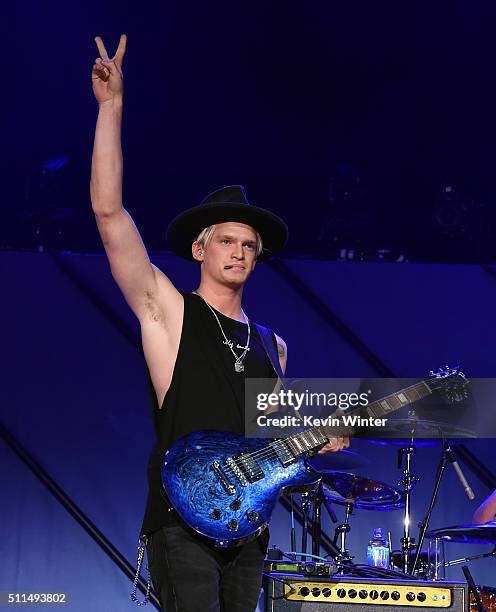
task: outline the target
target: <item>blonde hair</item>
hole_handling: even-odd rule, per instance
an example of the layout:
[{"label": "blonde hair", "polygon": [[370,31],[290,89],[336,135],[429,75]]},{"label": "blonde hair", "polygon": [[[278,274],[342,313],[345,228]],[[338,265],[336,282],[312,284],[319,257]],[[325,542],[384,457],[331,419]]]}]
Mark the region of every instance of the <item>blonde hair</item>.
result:
[{"label": "blonde hair", "polygon": [[[216,226],[215,224],[203,229],[197,237],[193,242],[200,244],[204,248],[206,248],[214,233]],[[258,232],[254,230],[256,234],[256,257],[258,258],[262,252],[263,248],[262,238]]]}]

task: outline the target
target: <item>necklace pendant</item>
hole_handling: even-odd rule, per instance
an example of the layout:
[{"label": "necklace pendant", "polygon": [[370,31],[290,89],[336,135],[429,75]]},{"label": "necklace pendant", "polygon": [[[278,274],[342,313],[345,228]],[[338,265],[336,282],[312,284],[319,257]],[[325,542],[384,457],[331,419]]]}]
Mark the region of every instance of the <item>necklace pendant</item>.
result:
[{"label": "necklace pendant", "polygon": [[235,363],[235,371],[239,373],[244,371],[244,366],[241,362],[237,361]]}]

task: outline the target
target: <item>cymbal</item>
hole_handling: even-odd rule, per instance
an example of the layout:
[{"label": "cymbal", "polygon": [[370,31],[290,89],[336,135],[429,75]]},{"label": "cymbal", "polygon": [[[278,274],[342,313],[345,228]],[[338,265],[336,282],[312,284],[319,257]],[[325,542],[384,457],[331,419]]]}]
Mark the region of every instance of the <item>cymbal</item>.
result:
[{"label": "cymbal", "polygon": [[427,538],[438,538],[448,542],[462,543],[491,544],[496,544],[496,521],[492,521],[484,524],[465,524],[429,531],[426,535]]},{"label": "cymbal", "polygon": [[[365,439],[370,442],[387,445],[401,445],[413,435],[414,440],[422,439],[420,446],[436,444],[436,440],[442,437],[448,438],[450,441],[463,440],[476,437],[475,432],[452,424],[443,422],[419,419],[393,419],[389,418],[385,427],[369,427],[368,430],[372,434]],[[375,432],[380,435],[379,439],[374,436]]]},{"label": "cymbal", "polygon": [[390,510],[404,507],[404,493],[395,487],[382,482],[376,481],[349,473],[329,471],[321,473],[322,481],[329,499],[334,502],[343,505],[351,502],[357,508],[373,510]]},{"label": "cymbal", "polygon": [[370,465],[371,461],[364,456],[356,452],[347,450],[343,450],[333,453],[327,453],[317,454],[311,457],[307,458],[306,462],[310,467],[318,472],[325,471],[346,471],[363,467]]}]

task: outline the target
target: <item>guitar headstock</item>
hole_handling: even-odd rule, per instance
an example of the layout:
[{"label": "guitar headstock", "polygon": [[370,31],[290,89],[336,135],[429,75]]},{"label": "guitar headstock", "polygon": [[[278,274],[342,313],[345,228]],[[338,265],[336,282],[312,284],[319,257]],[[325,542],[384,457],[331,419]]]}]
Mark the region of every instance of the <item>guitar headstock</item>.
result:
[{"label": "guitar headstock", "polygon": [[432,390],[440,389],[443,393],[448,401],[452,403],[461,401],[467,398],[468,394],[466,389],[469,382],[462,370],[458,367],[445,366],[444,368],[439,368],[437,372],[431,370],[429,373],[430,377],[427,383]]}]

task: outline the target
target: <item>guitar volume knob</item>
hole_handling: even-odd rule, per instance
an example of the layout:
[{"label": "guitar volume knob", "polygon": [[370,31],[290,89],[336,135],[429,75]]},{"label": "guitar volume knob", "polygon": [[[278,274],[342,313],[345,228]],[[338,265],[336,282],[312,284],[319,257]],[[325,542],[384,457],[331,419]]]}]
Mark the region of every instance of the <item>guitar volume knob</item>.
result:
[{"label": "guitar volume knob", "polygon": [[254,511],[255,510],[250,510],[247,514],[248,521],[255,522],[258,520],[259,516],[258,512]]},{"label": "guitar volume knob", "polygon": [[212,511],[211,516],[214,520],[219,520],[221,517],[221,510],[217,508],[216,508]]},{"label": "guitar volume knob", "polygon": [[235,511],[240,509],[241,505],[241,503],[239,499],[235,499],[230,505],[231,510]]},{"label": "guitar volume knob", "polygon": [[228,528],[233,531],[236,531],[238,528],[238,521],[235,519],[231,519],[228,524]]}]

